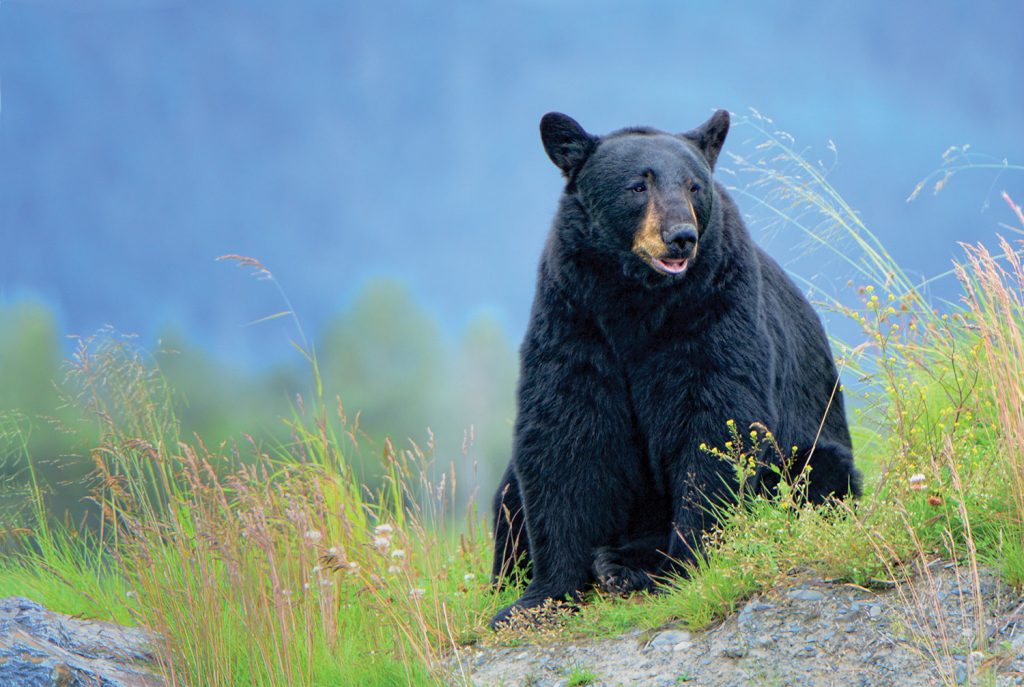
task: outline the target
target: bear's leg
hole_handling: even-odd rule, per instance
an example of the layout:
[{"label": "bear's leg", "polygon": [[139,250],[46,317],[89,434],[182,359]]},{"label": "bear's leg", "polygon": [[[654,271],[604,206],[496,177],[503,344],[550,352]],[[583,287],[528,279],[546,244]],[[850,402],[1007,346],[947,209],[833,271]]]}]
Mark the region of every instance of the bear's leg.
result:
[{"label": "bear's leg", "polygon": [[494,498],[493,510],[495,543],[495,551],[491,579],[492,585],[499,589],[503,588],[508,582],[517,579],[529,582],[530,560],[529,545],[525,525],[525,519],[518,482],[510,463],[506,470]]},{"label": "bear's leg", "polygon": [[690,564],[694,562],[703,549],[705,533],[717,524],[719,511],[736,503],[737,486],[731,468],[722,463],[727,469],[711,469],[706,465],[694,472],[679,477],[676,481],[676,506],[673,520],[674,530],[670,538],[667,563],[663,568],[663,574],[685,575]]},{"label": "bear's leg", "polygon": [[602,589],[607,592],[623,594],[654,589],[655,579],[666,563],[665,551],[668,544],[665,533],[648,535],[618,547],[600,547],[595,551],[594,574]]},{"label": "bear's leg", "polygon": [[[524,467],[517,464],[517,478],[520,482],[520,492],[526,508],[532,580],[519,600],[497,612],[490,624],[495,628],[506,623],[517,610],[526,610],[543,605],[547,599],[578,601],[583,590],[593,581],[593,558],[595,549],[616,539],[624,527],[630,495],[622,487],[629,482],[615,472],[586,471],[583,467],[566,471],[560,478],[524,479]],[[581,463],[593,464],[593,455],[580,455]],[[606,437],[609,443],[615,440],[611,437]],[[530,503],[538,505],[532,510]]]},{"label": "bear's leg", "polygon": [[531,568],[531,581],[518,601],[498,611],[492,620],[492,628],[507,623],[513,614],[542,606],[548,601],[576,600],[593,581],[594,549],[623,540],[633,503],[644,482],[642,454],[626,382],[614,353],[592,323],[581,319],[562,296],[539,294],[534,316],[521,349],[522,368],[518,392],[512,463],[525,518]]},{"label": "bear's leg", "polygon": [[[593,582],[594,549],[620,540],[628,525],[634,486],[638,481],[639,450],[634,441],[624,394],[604,396],[602,380],[578,375],[567,378],[568,395],[548,395],[542,400],[557,406],[557,411],[540,414],[541,422],[534,422],[534,415],[526,414],[517,428],[514,457],[515,475],[525,515],[532,579],[517,602],[498,611],[492,620],[492,628],[506,623],[516,611],[540,607],[548,600],[578,600],[583,590]],[[592,402],[580,403],[580,398],[589,398]]]},{"label": "bear's leg", "polygon": [[859,471],[854,467],[852,451],[847,447],[834,441],[820,440],[801,462],[810,466],[809,482],[807,492],[807,499],[814,504],[821,504],[831,497],[842,499],[849,495],[861,497],[861,479]]}]

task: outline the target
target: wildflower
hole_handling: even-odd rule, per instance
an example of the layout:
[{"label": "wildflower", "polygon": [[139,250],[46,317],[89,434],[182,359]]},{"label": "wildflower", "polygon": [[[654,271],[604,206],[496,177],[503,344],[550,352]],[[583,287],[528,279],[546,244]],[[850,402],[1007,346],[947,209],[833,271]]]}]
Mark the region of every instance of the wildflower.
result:
[{"label": "wildflower", "polygon": [[312,529],[305,532],[303,536],[307,540],[312,542],[316,542],[320,540],[323,536],[320,530]]},{"label": "wildflower", "polygon": [[303,586],[304,590],[309,590],[310,588],[310,584],[308,583],[304,583]]},{"label": "wildflower", "polygon": [[908,480],[909,486],[911,490],[920,491],[925,490],[927,486],[925,482],[925,475],[918,473],[911,476]]},{"label": "wildflower", "polygon": [[396,565],[392,565],[388,567],[388,572],[393,574],[401,572],[401,567]]},{"label": "wildflower", "polygon": [[415,600],[422,599],[425,594],[425,590],[421,588],[412,588],[409,594],[410,598]]},{"label": "wildflower", "polygon": [[389,524],[385,523],[379,525],[374,528],[374,533],[379,536],[391,534],[394,530],[393,526]]},{"label": "wildflower", "polygon": [[941,496],[935,495],[930,495],[927,500],[929,505],[937,507],[942,505],[943,501]]},{"label": "wildflower", "polygon": [[400,559],[405,558],[406,552],[402,549],[397,549],[391,552],[391,557],[396,559]]},{"label": "wildflower", "polygon": [[471,573],[468,573],[464,575],[464,581],[468,583],[474,580],[475,580],[475,574]]},{"label": "wildflower", "polygon": [[373,539],[372,544],[373,547],[382,552],[387,550],[390,546],[391,540],[387,537],[381,536]]}]

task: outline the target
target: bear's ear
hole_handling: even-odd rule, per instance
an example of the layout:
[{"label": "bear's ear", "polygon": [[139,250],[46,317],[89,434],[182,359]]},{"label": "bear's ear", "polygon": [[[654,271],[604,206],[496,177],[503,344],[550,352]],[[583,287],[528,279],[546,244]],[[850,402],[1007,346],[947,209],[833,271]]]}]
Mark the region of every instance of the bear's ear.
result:
[{"label": "bear's ear", "polygon": [[681,134],[682,137],[694,143],[703,154],[712,170],[713,170],[730,126],[730,116],[728,111],[720,109],[713,114],[710,119],[700,126],[688,132]]},{"label": "bear's ear", "polygon": [[553,112],[543,115],[540,124],[540,132],[544,148],[549,157],[562,171],[568,178],[588,157],[595,146],[597,139],[589,134],[573,119],[561,113]]}]

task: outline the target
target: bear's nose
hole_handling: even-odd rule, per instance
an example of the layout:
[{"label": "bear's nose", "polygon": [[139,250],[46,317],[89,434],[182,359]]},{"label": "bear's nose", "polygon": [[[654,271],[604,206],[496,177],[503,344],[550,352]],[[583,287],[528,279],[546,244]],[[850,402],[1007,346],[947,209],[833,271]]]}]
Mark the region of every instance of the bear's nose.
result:
[{"label": "bear's nose", "polygon": [[689,257],[698,239],[697,229],[691,224],[679,224],[671,227],[664,234],[663,238],[666,245],[680,252],[682,257]]}]

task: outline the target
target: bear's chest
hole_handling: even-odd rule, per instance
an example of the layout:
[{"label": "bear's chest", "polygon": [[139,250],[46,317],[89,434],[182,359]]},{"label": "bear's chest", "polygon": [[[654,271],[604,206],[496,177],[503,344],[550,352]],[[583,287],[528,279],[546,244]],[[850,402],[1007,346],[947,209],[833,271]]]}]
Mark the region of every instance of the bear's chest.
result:
[{"label": "bear's chest", "polygon": [[622,307],[616,316],[608,317],[602,327],[618,373],[626,383],[638,432],[645,436],[659,436],[679,431],[694,415],[720,412],[728,420],[735,404],[725,390],[742,390],[758,397],[768,397],[773,383],[775,364],[766,327],[756,308],[745,308],[740,304],[723,305],[720,301],[706,301],[698,307],[679,306],[645,310]]},{"label": "bear's chest", "polygon": [[718,302],[695,304],[670,303],[655,307],[623,299],[598,316],[599,326],[622,374],[636,385],[645,380],[656,386],[667,384],[677,387],[697,382],[705,375],[736,357],[737,339],[736,334],[744,328],[744,323],[757,318],[737,308],[724,306]]}]

